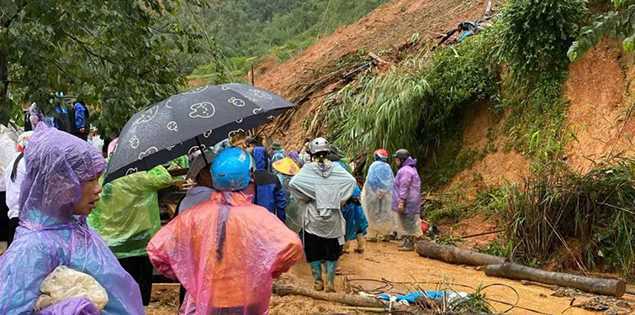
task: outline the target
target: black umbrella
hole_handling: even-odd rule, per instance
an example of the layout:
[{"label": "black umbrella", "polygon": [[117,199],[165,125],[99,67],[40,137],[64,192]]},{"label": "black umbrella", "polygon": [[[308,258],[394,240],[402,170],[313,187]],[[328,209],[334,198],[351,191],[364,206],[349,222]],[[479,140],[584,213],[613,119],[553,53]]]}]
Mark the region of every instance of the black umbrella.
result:
[{"label": "black umbrella", "polygon": [[134,115],[125,125],[119,137],[117,147],[110,160],[106,172],[105,182],[139,171],[148,170],[157,165],[165,163],[185,154],[190,154],[197,150],[203,150],[237,133],[247,131],[266,122],[295,105],[274,94],[245,84],[230,83],[216,86],[206,86],[176,95],[156,104],[145,110]]}]

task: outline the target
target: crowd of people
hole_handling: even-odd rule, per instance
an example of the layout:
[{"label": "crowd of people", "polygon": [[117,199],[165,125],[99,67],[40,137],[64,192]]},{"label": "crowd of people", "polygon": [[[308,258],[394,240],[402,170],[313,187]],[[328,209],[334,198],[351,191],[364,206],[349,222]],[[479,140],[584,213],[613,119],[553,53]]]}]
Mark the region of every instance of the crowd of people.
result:
[{"label": "crowd of people", "polygon": [[[242,135],[228,139],[203,152],[198,151],[187,157],[185,180],[170,173],[168,164],[128,175],[104,184],[103,175],[107,159],[116,149],[116,140],[109,145],[105,159],[100,151],[104,141],[88,141],[87,119],[75,132],[63,128],[63,109],[55,109],[57,119],[49,121],[32,105],[27,118],[29,125],[15,142],[13,155],[0,154],[5,163],[0,189],[2,237],[10,245],[0,258],[0,314],[142,314],[149,303],[154,269],[181,284],[181,314],[263,314],[267,313],[273,280],[304,258],[310,266],[316,290],[335,292],[336,269],[341,256],[347,252],[365,253],[365,241],[389,241],[399,237],[404,241],[399,250],[412,251],[416,237],[420,234],[421,184],[414,157],[404,148],[392,154],[397,172],[393,173],[389,151],[377,149],[363,182],[353,177],[354,167],[323,138],[311,139],[299,151],[286,151],[277,141],[267,145],[261,138]],[[108,292],[108,303],[100,310],[85,296],[70,296],[42,310],[35,309],[42,284],[58,266],[65,266],[93,277]],[[162,227],[159,206],[159,191],[172,186],[186,190],[172,219]],[[82,112],[81,103],[73,112]]]}]

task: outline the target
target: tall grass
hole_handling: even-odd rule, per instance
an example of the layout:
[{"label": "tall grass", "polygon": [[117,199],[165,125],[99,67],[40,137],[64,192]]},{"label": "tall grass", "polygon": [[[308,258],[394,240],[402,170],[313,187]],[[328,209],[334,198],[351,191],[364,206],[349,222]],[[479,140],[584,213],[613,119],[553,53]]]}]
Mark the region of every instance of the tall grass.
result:
[{"label": "tall grass", "polygon": [[489,32],[485,32],[477,37],[471,38],[454,48],[446,48],[433,53],[426,51],[415,57],[408,59],[381,75],[370,73],[343,89],[331,98],[330,102],[338,105],[329,118],[332,136],[340,146],[355,154],[370,152],[375,148],[382,147],[393,150],[403,146],[417,153],[424,154],[434,151],[453,124],[456,116],[463,107],[479,100],[488,99],[497,95],[498,83],[495,66],[489,55],[491,51],[488,47],[493,39]]},{"label": "tall grass", "polygon": [[515,256],[546,261],[557,251],[567,245],[568,241],[575,240],[582,245],[580,268],[603,267],[608,271],[619,271],[626,275],[631,274],[635,266],[635,202],[635,160],[627,159],[619,159],[593,169],[585,174],[579,175],[560,165],[552,165],[540,175],[526,181],[523,187],[512,190],[508,200],[507,222],[512,222],[507,229],[508,237],[515,245]]}]

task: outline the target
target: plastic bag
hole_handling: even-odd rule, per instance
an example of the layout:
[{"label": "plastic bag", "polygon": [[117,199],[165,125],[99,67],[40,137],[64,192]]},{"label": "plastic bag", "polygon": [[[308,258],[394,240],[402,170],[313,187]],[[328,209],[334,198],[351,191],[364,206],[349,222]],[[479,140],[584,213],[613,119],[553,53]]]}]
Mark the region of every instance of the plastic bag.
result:
[{"label": "plastic bag", "polygon": [[44,279],[40,288],[41,293],[35,305],[35,310],[41,310],[50,306],[71,298],[80,297],[85,297],[100,310],[103,310],[108,301],[108,295],[106,291],[94,278],[89,275],[72,269],[62,265],[60,265]]}]

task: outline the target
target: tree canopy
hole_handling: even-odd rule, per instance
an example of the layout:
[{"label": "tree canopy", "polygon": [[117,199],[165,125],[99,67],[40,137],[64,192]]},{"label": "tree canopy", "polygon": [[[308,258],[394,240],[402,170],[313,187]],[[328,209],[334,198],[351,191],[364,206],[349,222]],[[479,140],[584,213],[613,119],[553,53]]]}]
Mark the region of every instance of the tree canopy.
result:
[{"label": "tree canopy", "polygon": [[119,128],[133,112],[175,93],[185,84],[185,76],[192,72],[192,56],[196,53],[213,50],[213,39],[206,37],[199,27],[200,23],[182,23],[182,17],[197,14],[203,4],[196,1],[162,0],[118,1],[88,0],[84,1],[0,0],[0,123],[4,123],[20,114],[20,105],[26,102],[37,102],[44,110],[49,109],[51,96],[57,90],[82,99],[93,106],[97,118],[96,122],[105,132],[112,132]]}]

